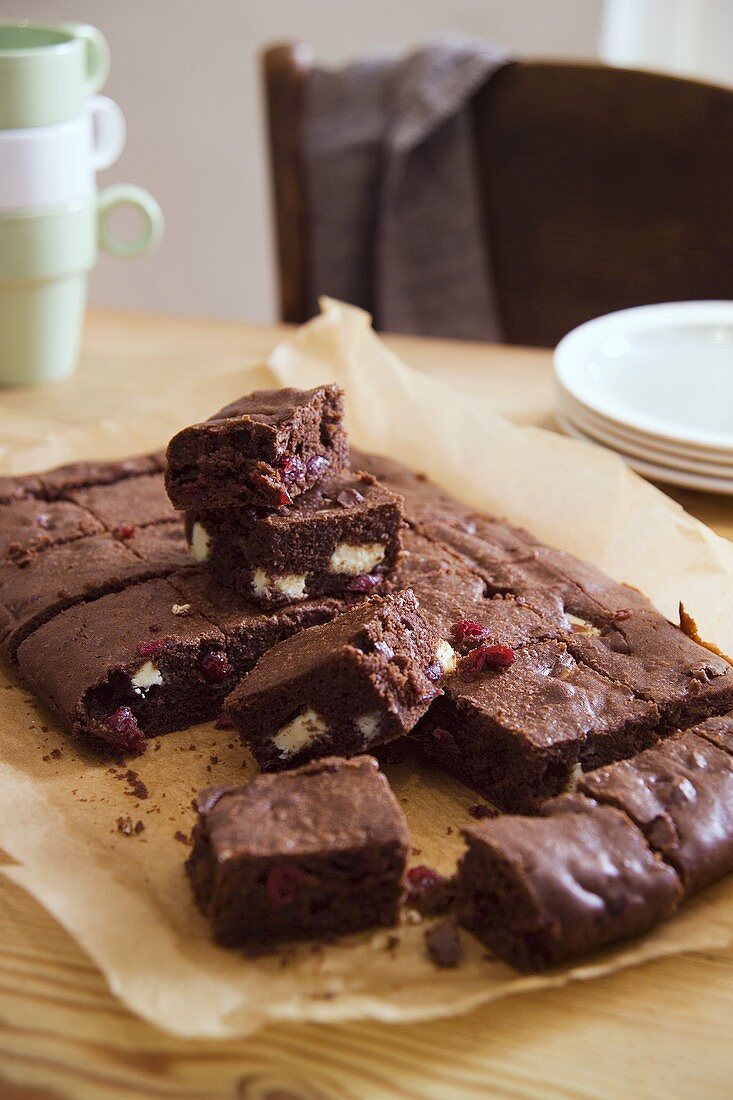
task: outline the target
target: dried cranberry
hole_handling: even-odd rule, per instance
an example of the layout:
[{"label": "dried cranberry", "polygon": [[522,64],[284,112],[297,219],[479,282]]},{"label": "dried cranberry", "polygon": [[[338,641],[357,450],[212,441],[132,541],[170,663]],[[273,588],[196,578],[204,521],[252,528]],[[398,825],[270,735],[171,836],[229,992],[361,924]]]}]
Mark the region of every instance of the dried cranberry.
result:
[{"label": "dried cranberry", "polygon": [[140,729],[132,711],[127,705],[119,708],[103,719],[97,729],[103,738],[115,748],[136,753],[143,753],[146,747],[146,739],[144,734]]},{"label": "dried cranberry", "polygon": [[284,487],[279,490],[278,506],[283,507],[287,506],[292,504],[292,498],[286,489]]},{"label": "dried cranberry", "polygon": [[168,638],[163,638],[159,639],[152,639],[139,643],[136,649],[137,656],[145,657],[152,657],[165,648],[169,640]]},{"label": "dried cranberry", "polygon": [[353,578],[346,584],[346,588],[350,591],[357,592],[368,592],[380,584],[382,580],[382,576],[377,574],[364,574]]},{"label": "dried cranberry", "polygon": [[116,527],[114,531],[115,536],[123,540],[131,539],[135,533],[135,525],[124,524]]},{"label": "dried cranberry", "polygon": [[417,903],[421,901],[423,895],[446,883],[446,878],[433,869],[425,865],[421,865],[409,869],[406,874],[407,884],[407,891],[406,900],[407,904],[416,907]]},{"label": "dried cranberry", "polygon": [[431,681],[435,682],[441,679],[444,673],[442,666],[437,661],[432,663],[425,668],[425,676]]},{"label": "dried cranberry", "polygon": [[453,636],[461,643],[479,643],[489,634],[489,630],[476,621],[467,619],[458,621],[453,625],[452,630]]},{"label": "dried cranberry", "polygon": [[233,670],[225,654],[219,651],[214,651],[204,655],[200,661],[200,670],[205,679],[214,683],[218,683],[222,682],[230,675]]},{"label": "dried cranberry", "polygon": [[329,459],[322,455],[314,455],[306,462],[306,467],[308,478],[312,481],[319,480],[324,474],[329,465]]},{"label": "dried cranberry", "polygon": [[469,653],[463,660],[461,664],[461,673],[464,679],[473,680],[483,671],[504,671],[510,667],[516,659],[516,654],[511,647],[504,645],[480,645]]},{"label": "dried cranberry", "polygon": [[613,617],[615,621],[623,621],[628,620],[631,616],[631,611],[627,609],[620,609],[614,613]]},{"label": "dried cranberry", "polygon": [[282,479],[286,486],[291,485],[297,480],[302,480],[306,473],[306,466],[302,459],[297,456],[290,456],[280,462],[279,467]]},{"label": "dried cranberry", "polygon": [[306,876],[295,866],[284,864],[278,864],[269,869],[266,875],[265,884],[266,893],[269,901],[272,905],[279,907],[290,905],[296,900],[300,887]]}]

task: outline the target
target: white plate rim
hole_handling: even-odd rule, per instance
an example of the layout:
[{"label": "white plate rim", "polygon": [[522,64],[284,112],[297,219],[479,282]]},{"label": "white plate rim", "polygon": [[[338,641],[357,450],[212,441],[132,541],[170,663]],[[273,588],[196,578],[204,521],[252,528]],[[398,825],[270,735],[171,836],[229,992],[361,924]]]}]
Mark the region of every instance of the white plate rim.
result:
[{"label": "white plate rim", "polygon": [[[616,453],[627,465],[648,479],[678,486],[683,488],[715,493],[722,495],[733,495],[733,480],[707,478],[685,473],[670,468],[648,463],[614,449],[612,453]],[[569,436],[594,446],[604,446],[603,444],[589,436],[558,413],[557,418],[561,427]]]},{"label": "white plate rim", "polygon": [[640,306],[610,313],[581,324],[561,339],[554,352],[554,364],[556,376],[563,387],[579,401],[599,414],[615,422],[649,434],[654,437],[733,452],[733,435],[688,430],[665,426],[642,413],[617,414],[587,395],[579,393],[575,385],[579,363],[586,359],[588,351],[597,345],[599,339],[612,333],[646,332],[655,328],[695,324],[702,322],[733,325],[733,301],[711,300],[672,302]]},{"label": "white plate rim", "polygon": [[683,454],[698,462],[714,462],[733,465],[733,450],[697,446],[680,441],[654,436],[642,431],[638,431],[626,424],[618,422],[584,404],[561,384],[556,377],[555,384],[556,399],[575,415],[581,415],[622,439],[632,440],[639,444],[659,452],[677,456]]},{"label": "white plate rim", "polygon": [[718,463],[689,456],[683,453],[668,453],[661,449],[656,449],[633,437],[627,438],[615,432],[604,424],[597,424],[590,415],[571,405],[562,396],[557,403],[564,418],[581,429],[585,434],[607,446],[638,458],[683,471],[719,478],[733,478],[733,460],[729,463]]}]

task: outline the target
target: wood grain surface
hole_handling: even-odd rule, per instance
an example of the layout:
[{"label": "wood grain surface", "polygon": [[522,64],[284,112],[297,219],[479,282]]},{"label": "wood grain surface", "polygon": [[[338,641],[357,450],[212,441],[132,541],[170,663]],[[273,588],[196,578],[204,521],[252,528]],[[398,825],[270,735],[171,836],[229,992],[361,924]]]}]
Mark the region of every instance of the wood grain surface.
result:
[{"label": "wood grain surface", "polygon": [[[239,1042],[186,1042],[168,1037],[129,1014],[115,999],[98,970],[64,930],[32,898],[0,877],[0,1100],[156,1098],[263,1100],[448,1100],[452,1098],[645,1100],[649,1098],[721,1098],[731,1096],[733,1076],[733,951],[682,955],[585,984],[506,1000],[451,1020],[393,1027],[369,1022],[339,1026],[277,1026]],[[148,408],[163,407],[168,385],[184,384],[228,364],[260,359],[285,329],[96,312],[89,317],[82,369],[74,378],[54,386],[0,392],[0,452],[8,455],[40,431],[49,434],[111,416],[132,415],[142,391]],[[547,352],[400,338],[388,341],[412,366],[486,398],[517,422],[553,426],[550,356]],[[727,536],[733,535],[733,513],[729,499],[684,492],[673,494],[691,512]]]}]

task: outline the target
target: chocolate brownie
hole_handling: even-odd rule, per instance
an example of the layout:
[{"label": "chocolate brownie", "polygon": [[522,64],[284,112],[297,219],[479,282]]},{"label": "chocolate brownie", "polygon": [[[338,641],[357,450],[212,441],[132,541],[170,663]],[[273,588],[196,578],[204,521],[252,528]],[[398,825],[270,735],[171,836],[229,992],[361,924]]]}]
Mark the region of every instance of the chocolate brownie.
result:
[{"label": "chocolate brownie", "polygon": [[691,894],[733,870],[733,757],[691,729],[624,761],[610,765],[584,775],[578,781],[577,792],[605,805],[611,805],[627,814],[644,833],[651,847],[678,872],[686,894]]},{"label": "chocolate brownie", "polygon": [[205,563],[217,580],[269,607],[313,596],[344,591],[361,592],[373,590],[393,568],[400,550],[401,499],[378,483],[370,474],[351,473],[325,480],[296,498],[291,506],[275,510],[244,508],[189,511],[186,517],[187,536],[193,558]]},{"label": "chocolate brownie", "polygon": [[392,740],[410,731],[440,692],[439,684],[454,658],[454,651],[426,621],[411,590],[401,594],[370,598],[324,626],[314,627],[282,642],[267,652],[226,701],[226,710],[263,770],[276,770],[335,752],[348,756]]},{"label": "chocolate brownie", "polygon": [[459,920],[501,959],[523,971],[542,970],[622,939],[641,934],[672,914],[681,898],[681,886],[675,870],[653,854],[640,830],[619,810],[591,805],[586,812],[559,813],[546,817],[503,816],[486,820],[464,831],[468,849],[458,866],[456,903]]},{"label": "chocolate brownie", "polygon": [[66,610],[35,631],[21,645],[17,655],[21,674],[34,690],[77,735],[94,742],[102,741],[117,751],[138,752],[145,750],[145,737],[181,728],[215,716],[237,678],[227,655],[225,635],[191,605],[181,615],[179,594],[167,581],[155,579]]},{"label": "chocolate brownie", "polygon": [[16,499],[12,504],[0,505],[0,561],[23,561],[34,553],[58,544],[75,540],[84,536],[104,533],[104,527],[88,511],[72,503],[39,501],[33,498]]},{"label": "chocolate brownie", "polygon": [[49,500],[60,499],[73,490],[99,485],[110,485],[129,478],[156,473],[161,474],[165,467],[165,456],[159,452],[125,459],[93,462],[79,462],[59,467],[39,475],[40,495]]},{"label": "chocolate brownie", "polygon": [[203,791],[197,799],[198,821],[194,829],[194,847],[186,866],[197,904],[211,924],[215,940],[226,946],[309,938],[396,924],[398,916],[409,841],[404,815],[374,759],[362,756],[349,760],[329,758],[275,775],[259,775],[246,786]]},{"label": "chocolate brownie", "polygon": [[695,642],[653,610],[624,609],[620,611],[609,621],[594,631],[574,634],[568,641],[568,646],[576,657],[608,677],[626,685],[639,696],[654,701],[658,706],[664,723],[673,726],[684,726],[733,708],[733,668],[723,659]]},{"label": "chocolate brownie", "polygon": [[729,754],[733,754],[733,715],[728,714],[716,717],[712,717],[694,727],[696,733]]},{"label": "chocolate brownie", "polygon": [[172,438],[167,451],[166,487],[174,504],[178,509],[235,507],[250,505],[275,508],[292,503],[295,497],[344,467],[347,455],[346,437],[343,425],[343,394],[339,387],[330,384],[307,391],[288,389],[259,391],[245,396],[222,409],[207,421],[187,427]]},{"label": "chocolate brownie", "polygon": [[19,476],[0,476],[0,505],[10,504],[14,501],[23,500],[30,498],[41,498],[43,494],[40,479],[35,475],[23,475]]},{"label": "chocolate brownie", "polygon": [[138,527],[169,520],[179,519],[167,496],[163,480],[158,473],[143,476],[126,478],[112,484],[98,485],[71,490],[65,494],[66,499],[71,500],[87,509],[113,534],[124,533],[132,526]]},{"label": "chocolate brownie", "polygon": [[185,615],[185,608],[193,606],[224,633],[227,639],[227,652],[238,677],[249,671],[263,654],[279,642],[303,629],[328,622],[345,609],[345,605],[334,597],[307,600],[269,612],[264,612],[260,606],[218,583],[204,570],[198,567],[190,567],[170,575],[168,579],[179,594],[179,605]]},{"label": "chocolate brownie", "polygon": [[77,603],[92,599],[155,575],[155,569],[144,562],[121,542],[109,535],[95,535],[51,547],[19,563],[0,564],[0,648],[5,655],[13,659],[18,646],[25,637],[53,616]]},{"label": "chocolate brownie", "polygon": [[160,575],[175,570],[185,568],[190,565],[190,557],[183,524],[180,518],[172,521],[157,523],[146,526],[128,525],[117,529],[116,537]]},{"label": "chocolate brownie", "polygon": [[496,630],[459,662],[457,673],[446,681],[444,694],[431,708],[420,730],[426,753],[432,761],[478,791],[502,809],[528,811],[569,787],[580,765],[588,767],[626,756],[652,743],[657,738],[658,712],[653,703],[637,699],[630,690],[601,676],[583,664],[575,661],[561,641],[542,641],[513,650],[504,640],[508,635]]}]

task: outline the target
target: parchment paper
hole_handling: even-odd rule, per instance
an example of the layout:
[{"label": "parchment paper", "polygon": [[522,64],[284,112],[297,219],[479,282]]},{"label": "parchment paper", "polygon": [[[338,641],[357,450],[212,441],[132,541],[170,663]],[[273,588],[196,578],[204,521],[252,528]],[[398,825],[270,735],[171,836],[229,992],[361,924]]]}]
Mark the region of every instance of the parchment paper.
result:
[{"label": "parchment paper", "polygon": [[[206,924],[192,905],[183,869],[192,822],[191,797],[202,786],[245,779],[255,770],[230,732],[207,725],[161,737],[128,769],[98,762],[67,737],[21,686],[5,677],[1,683],[0,844],[16,863],[1,869],[45,905],[95,959],[116,995],[131,1009],[170,1033],[186,1036],[244,1036],[271,1019],[335,1021],[363,1017],[399,1022],[453,1014],[504,995],[591,977],[666,954],[725,945],[733,940],[733,877],[694,899],[670,922],[642,939],[541,977],[520,977],[503,965],[486,959],[482,947],[465,933],[466,959],[456,971],[438,971],[426,958],[423,945],[424,924],[402,924],[396,945],[385,930],[324,946],[305,945],[254,959],[211,945]],[[236,366],[172,396],[167,414],[34,441],[27,448],[28,471],[79,457],[106,457],[158,446],[180,425],[205,416],[246,389],[273,381],[304,386],[335,379],[346,387],[353,443],[407,461],[471,504],[524,524],[549,542],[589,558],[615,576],[643,588],[671,618],[681,598],[705,637],[729,653],[733,648],[733,546],[709,531],[608,453],[540,430],[515,427],[446,386],[423,378],[399,362],[372,333],[364,312],[325,300],[323,314],[273,350],[267,371],[245,372]],[[477,797],[459,784],[408,763],[387,770],[408,817],[418,861],[449,872],[460,849],[460,828],[472,821],[465,810]],[[23,469],[23,453],[14,450],[13,470]],[[116,821],[130,817],[131,834],[121,832]]]}]

